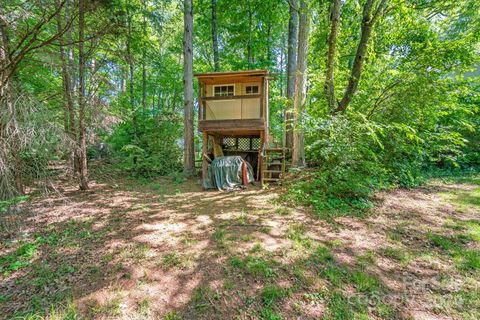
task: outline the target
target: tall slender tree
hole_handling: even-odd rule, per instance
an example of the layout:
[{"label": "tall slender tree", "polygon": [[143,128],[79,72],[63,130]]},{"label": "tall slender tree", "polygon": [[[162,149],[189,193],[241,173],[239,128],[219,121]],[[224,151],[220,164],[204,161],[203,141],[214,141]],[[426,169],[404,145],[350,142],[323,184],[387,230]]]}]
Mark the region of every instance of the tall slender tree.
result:
[{"label": "tall slender tree", "polygon": [[[63,18],[59,9],[56,17],[57,23],[57,31],[60,35],[58,40],[59,42],[59,54],[61,66],[62,82],[64,100],[64,130],[70,140],[68,144],[70,146],[69,155],[69,164],[73,174],[75,171],[75,150],[76,142],[74,114],[74,100],[73,81],[68,59],[69,49],[65,43],[65,38],[62,32],[63,28]],[[68,21],[69,17],[69,3],[66,3],[65,8],[65,20]],[[58,8],[60,4],[59,0],[55,0],[55,4]],[[71,41],[71,37],[70,39],[66,41]]]},{"label": "tall slender tree", "polygon": [[183,45],[184,67],[184,138],[184,173],[187,175],[193,175],[195,172],[194,135],[193,118],[194,114],[193,105],[193,0],[184,0],[184,34]]},{"label": "tall slender tree", "polygon": [[287,69],[287,106],[285,112],[285,125],[286,123],[285,143],[286,147],[291,149],[293,146],[293,100],[295,92],[295,77],[297,57],[297,44],[298,22],[298,0],[293,0],[289,2],[289,13],[288,36],[288,46]]},{"label": "tall slender tree", "polygon": [[298,44],[297,63],[295,84],[294,107],[294,125],[293,140],[292,163],[294,167],[304,166],[305,164],[304,139],[303,128],[303,120],[304,106],[306,98],[307,63],[308,55],[308,45],[310,30],[310,4],[309,0],[300,0],[299,7],[299,25]]},{"label": "tall slender tree", "polygon": [[378,18],[383,12],[386,6],[387,0],[367,0],[364,6],[363,10],[361,28],[361,37],[357,49],[348,84],[342,99],[338,104],[338,106],[335,110],[335,112],[341,112],[346,110],[357,90],[363,67],[363,63],[365,60],[366,52],[371,36],[372,30]]},{"label": "tall slender tree", "polygon": [[[0,199],[8,198],[16,194],[24,194],[22,171],[22,161],[20,155],[19,131],[17,117],[17,111],[13,99],[11,77],[13,73],[13,62],[10,53],[10,45],[8,35],[8,25],[2,8],[0,8],[0,109]],[[14,188],[10,188],[10,181],[13,176]]]},{"label": "tall slender tree", "polygon": [[88,175],[86,141],[86,125],[85,121],[86,107],[86,81],[85,77],[86,61],[86,54],[84,46],[85,44],[85,22],[86,0],[79,0],[78,39],[79,70],[79,86],[78,97],[79,117],[78,115],[79,123],[79,147],[77,148],[79,161],[79,185],[81,190],[86,190],[89,188],[88,183]]},{"label": "tall slender tree", "polygon": [[388,0],[367,0],[363,8],[361,27],[361,35],[358,44],[348,83],[341,100],[337,102],[335,97],[334,74],[334,63],[336,51],[336,44],[338,35],[340,14],[342,4],[340,0],[334,0],[332,4],[330,33],[328,39],[328,50],[326,68],[325,93],[329,106],[333,113],[342,112],[346,110],[358,88],[358,84],[361,76],[367,49],[371,36],[372,31],[378,19],[382,14],[386,6]]},{"label": "tall slender tree", "polygon": [[143,11],[142,9],[143,16],[142,14],[143,20],[143,35],[142,56],[142,108],[144,113],[145,113],[146,107],[147,101],[146,103],[147,97],[147,90],[146,85],[147,87],[146,66],[146,55],[147,33],[147,23],[146,19],[147,9],[146,0],[143,0]]},{"label": "tall slender tree", "polygon": [[212,42],[213,48],[214,70],[219,72],[220,68],[219,49],[218,45],[217,24],[217,2],[216,0],[212,0],[211,4],[212,10]]},{"label": "tall slender tree", "polygon": [[334,69],[335,61],[336,45],[339,27],[339,23],[341,7],[341,0],[333,0],[332,7],[330,15],[330,21],[331,25],[330,29],[330,33],[328,37],[328,50],[326,66],[326,77],[324,89],[325,89],[325,95],[329,106],[332,111],[336,108],[335,98],[334,91]]},{"label": "tall slender tree", "polygon": [[[134,78],[134,73],[135,69],[134,64],[134,60],[132,50],[132,17],[133,13],[131,11],[131,6],[130,1],[127,4],[127,37],[126,41],[127,59],[128,64],[129,68],[129,86],[130,106],[132,115],[132,119],[133,133],[134,139],[137,139],[138,130],[137,127],[137,119],[135,103],[135,98],[134,85],[135,87]],[[136,162],[136,158],[133,158],[134,162]]]}]

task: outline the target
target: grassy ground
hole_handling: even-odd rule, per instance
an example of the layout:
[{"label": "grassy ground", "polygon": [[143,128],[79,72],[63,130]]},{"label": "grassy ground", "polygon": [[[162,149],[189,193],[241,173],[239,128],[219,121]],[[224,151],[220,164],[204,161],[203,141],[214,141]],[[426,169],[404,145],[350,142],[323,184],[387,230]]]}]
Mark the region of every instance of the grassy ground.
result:
[{"label": "grassy ground", "polygon": [[5,212],[1,212],[0,283],[0,318],[111,319],[366,319],[476,319],[480,318],[479,272],[480,268],[480,180],[474,178],[461,181],[434,181],[424,188],[413,190],[398,190],[377,195],[377,206],[367,217],[341,217],[327,222],[319,219],[306,209],[286,207],[276,200],[282,190],[253,188],[233,193],[203,192],[196,181],[175,181],[171,179],[133,180],[124,179],[98,179],[89,192],[79,193],[75,186],[64,183],[62,193],[45,196],[33,196]]}]

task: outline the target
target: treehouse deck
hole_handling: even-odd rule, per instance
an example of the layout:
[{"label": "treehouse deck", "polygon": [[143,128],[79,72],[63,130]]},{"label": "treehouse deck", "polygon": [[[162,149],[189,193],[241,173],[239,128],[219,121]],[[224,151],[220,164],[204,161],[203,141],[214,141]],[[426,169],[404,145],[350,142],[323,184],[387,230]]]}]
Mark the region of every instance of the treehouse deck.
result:
[{"label": "treehouse deck", "polygon": [[269,139],[268,76],[268,70],[247,70],[249,71],[202,73],[196,75],[199,85],[199,98],[200,106],[199,111],[198,128],[202,135],[203,140],[202,151],[202,176],[206,178],[209,161],[215,157],[215,149],[221,149],[223,155],[239,155],[251,164],[254,169],[256,180],[262,180],[263,170],[264,151]]}]

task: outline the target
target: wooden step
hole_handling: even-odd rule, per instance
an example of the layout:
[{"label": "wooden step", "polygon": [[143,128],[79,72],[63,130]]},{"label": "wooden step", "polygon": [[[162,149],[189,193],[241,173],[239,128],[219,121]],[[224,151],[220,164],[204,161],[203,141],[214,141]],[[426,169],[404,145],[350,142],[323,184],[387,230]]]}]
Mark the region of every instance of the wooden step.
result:
[{"label": "wooden step", "polygon": [[278,173],[282,174],[284,172],[280,170],[263,170],[264,173]]},{"label": "wooden step", "polygon": [[265,148],[265,151],[278,152],[282,152],[288,150],[284,148]]}]

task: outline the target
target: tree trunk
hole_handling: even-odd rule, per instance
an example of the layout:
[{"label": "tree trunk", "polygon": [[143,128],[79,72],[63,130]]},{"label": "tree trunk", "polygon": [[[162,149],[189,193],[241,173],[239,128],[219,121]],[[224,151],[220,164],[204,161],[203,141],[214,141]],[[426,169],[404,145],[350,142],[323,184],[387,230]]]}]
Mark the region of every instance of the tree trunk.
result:
[{"label": "tree trunk", "polygon": [[303,127],[303,120],[304,106],[306,98],[307,59],[308,55],[308,46],[310,23],[309,4],[304,0],[300,0],[300,7],[298,43],[297,65],[296,74],[296,88],[294,98],[294,126],[293,141],[292,164],[295,167],[304,166],[305,164],[304,142]]},{"label": "tree trunk", "polygon": [[248,40],[247,48],[248,64],[248,69],[252,68],[254,63],[253,54],[253,40],[252,36],[253,30],[253,13],[249,3],[248,19],[249,23]]},{"label": "tree trunk", "polygon": [[[78,156],[77,158],[78,152],[76,151],[77,143],[77,133],[75,119],[76,112],[75,111],[75,103],[76,81],[75,60],[74,53],[72,31],[73,23],[70,28],[66,31],[66,35],[68,56],[68,66],[67,64],[70,86],[70,91],[71,95],[72,103],[68,105],[70,137],[70,143],[71,147],[70,158],[72,173],[78,172],[79,163]],[[73,19],[73,15],[70,15],[70,10],[73,10],[74,6],[71,0],[67,0],[66,3],[66,12],[65,10],[66,21],[70,21],[70,19]]]},{"label": "tree trunk", "polygon": [[285,53],[285,49],[287,45],[286,41],[287,41],[285,36],[283,36],[282,40],[282,44],[280,48],[280,67],[279,86],[280,96],[284,96],[284,83],[285,65],[285,58],[286,54]]},{"label": "tree trunk", "polygon": [[194,144],[194,138],[193,117],[194,113],[193,108],[193,49],[193,41],[192,37],[193,33],[193,0],[184,0],[184,38],[183,43],[184,65],[184,173],[187,175],[192,175],[195,173]]},{"label": "tree trunk", "polygon": [[[130,104],[132,116],[133,137],[135,141],[137,138],[137,123],[135,103],[134,86],[134,65],[133,58],[131,50],[132,25],[132,19],[129,7],[127,7],[127,41],[126,46],[128,63],[129,65],[129,86]],[[134,158],[134,165],[136,161],[136,158]]]},{"label": "tree trunk", "polygon": [[334,69],[335,63],[336,45],[338,33],[341,7],[341,0],[334,0],[332,8],[330,17],[331,25],[330,33],[328,39],[328,51],[327,58],[326,67],[325,94],[330,110],[335,110],[336,106],[335,98],[334,85]]},{"label": "tree trunk", "polygon": [[351,73],[347,87],[342,98],[334,112],[342,112],[346,110],[354,95],[358,87],[358,85],[361,75],[366,52],[371,35],[372,29],[378,17],[382,12],[386,4],[386,0],[381,0],[376,9],[374,11],[374,6],[377,1],[375,0],[367,0],[363,10],[361,29],[361,38],[357,48],[354,63],[352,67]]},{"label": "tree trunk", "polygon": [[289,21],[288,42],[287,75],[287,104],[285,114],[285,126],[286,124],[285,143],[286,147],[291,149],[293,146],[293,100],[295,92],[295,76],[297,56],[296,52],[297,50],[298,15],[298,0],[292,0],[290,4],[290,14]]},{"label": "tree trunk", "polygon": [[2,8],[0,6],[0,71],[0,109],[0,200],[7,200],[16,195],[24,194],[24,190],[22,174],[22,169],[23,163],[20,154],[21,149],[16,110],[15,105],[12,100],[11,75],[13,71],[7,66],[11,65],[11,57],[9,51],[9,41],[7,33],[8,25]]},{"label": "tree trunk", "polygon": [[[75,151],[76,140],[74,124],[74,107],[73,96],[72,79],[66,56],[64,38],[62,34],[58,39],[59,43],[59,52],[61,64],[62,78],[64,102],[64,128],[69,140],[69,161],[72,172],[75,172],[75,161],[74,157]],[[62,20],[61,11],[59,11],[56,18],[57,22],[57,31],[60,35],[62,31]],[[66,6],[66,19],[68,19],[68,6]],[[59,7],[59,0],[55,0],[55,5]]]},{"label": "tree trunk", "polygon": [[87,159],[86,136],[85,113],[86,106],[85,91],[85,72],[86,56],[84,50],[84,41],[85,21],[84,17],[85,11],[85,0],[79,0],[79,37],[78,41],[79,65],[79,91],[78,95],[79,113],[79,146],[78,150],[79,166],[79,178],[80,190],[88,190],[88,176]]},{"label": "tree trunk", "polygon": [[143,0],[143,32],[144,40],[142,55],[142,106],[143,112],[145,115],[147,101],[146,103],[146,100],[147,96],[146,87],[146,44],[147,32],[146,15],[146,11],[147,9],[146,4],[146,0]]},{"label": "tree trunk", "polygon": [[220,70],[219,51],[218,45],[217,28],[217,16],[216,18],[217,12],[216,5],[217,1],[216,0],[212,0],[212,34],[213,52],[214,64],[214,68],[215,72]]}]

